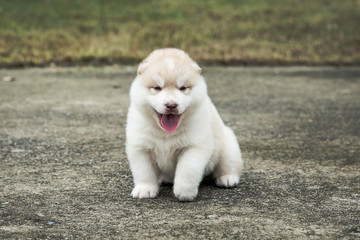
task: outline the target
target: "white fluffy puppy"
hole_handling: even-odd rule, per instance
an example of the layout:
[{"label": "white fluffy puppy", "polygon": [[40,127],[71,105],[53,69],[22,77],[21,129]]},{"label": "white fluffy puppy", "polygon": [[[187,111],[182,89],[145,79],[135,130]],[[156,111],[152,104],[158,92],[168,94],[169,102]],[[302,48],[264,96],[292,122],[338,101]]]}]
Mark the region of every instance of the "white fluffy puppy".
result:
[{"label": "white fluffy puppy", "polygon": [[183,201],[192,201],[197,195],[199,185],[204,176],[209,175],[214,178],[217,186],[224,187],[234,187],[239,181],[239,176],[243,167],[240,149],[233,131],[224,124],[217,111],[207,94],[207,88],[204,78],[200,75],[201,69],[184,51],[176,49],[159,49],[151,53],[138,67],[137,76],[133,82],[130,91],[130,105],[127,120],[126,137],[126,150],[132,173],[135,186],[132,192],[133,198],[153,198],[157,196],[161,182],[168,182],[174,184],[173,190],[176,197]]}]

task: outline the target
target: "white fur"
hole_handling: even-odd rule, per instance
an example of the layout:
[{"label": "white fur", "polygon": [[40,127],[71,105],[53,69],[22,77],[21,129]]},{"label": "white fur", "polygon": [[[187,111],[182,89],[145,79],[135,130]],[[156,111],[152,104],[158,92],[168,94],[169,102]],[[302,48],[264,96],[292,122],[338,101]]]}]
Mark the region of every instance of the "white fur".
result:
[{"label": "white fur", "polygon": [[168,70],[173,70],[175,66],[173,59],[169,58],[165,58],[164,61],[166,62]]},{"label": "white fur", "polygon": [[[235,136],[231,129],[225,126],[213,104],[207,94],[205,79],[199,74],[201,69],[187,54],[180,50],[174,49],[155,50],[146,60],[146,68],[141,64],[141,71],[138,70],[138,75],[133,82],[130,91],[130,105],[128,115],[126,133],[127,138],[126,145],[127,154],[134,180],[135,186],[131,195],[136,198],[153,198],[158,194],[161,181],[174,183],[174,194],[181,201],[191,201],[197,196],[199,185],[204,176],[209,175],[214,177],[216,185],[222,187],[234,187],[238,182],[243,165],[240,149]],[[164,104],[170,102],[178,103],[178,112],[180,116],[179,124],[175,132],[169,134],[161,126],[158,113],[162,114],[167,113]],[[155,90],[150,86],[154,80],[164,79],[165,83],[161,90]],[[186,91],[180,91],[178,84],[188,84]],[[173,71],[168,70],[172,67]]]},{"label": "white fur", "polygon": [[163,87],[165,85],[165,81],[161,76],[155,75],[152,77],[154,79],[158,86]]}]

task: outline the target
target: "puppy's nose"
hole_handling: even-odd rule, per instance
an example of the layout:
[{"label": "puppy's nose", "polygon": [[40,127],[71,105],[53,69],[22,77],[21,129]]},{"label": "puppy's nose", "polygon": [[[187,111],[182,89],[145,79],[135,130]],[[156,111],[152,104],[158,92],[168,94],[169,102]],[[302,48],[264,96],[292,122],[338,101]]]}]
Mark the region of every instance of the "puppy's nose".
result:
[{"label": "puppy's nose", "polygon": [[173,110],[177,108],[178,104],[173,102],[168,102],[170,103],[165,103],[165,106],[167,110]]}]

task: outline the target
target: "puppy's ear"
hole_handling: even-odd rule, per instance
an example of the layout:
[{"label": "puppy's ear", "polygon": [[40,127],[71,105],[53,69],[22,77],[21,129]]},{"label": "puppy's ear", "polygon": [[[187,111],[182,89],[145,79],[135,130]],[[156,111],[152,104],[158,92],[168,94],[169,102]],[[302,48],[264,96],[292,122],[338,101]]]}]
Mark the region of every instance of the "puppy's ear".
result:
[{"label": "puppy's ear", "polygon": [[201,74],[202,69],[201,69],[197,63],[193,61],[192,64],[193,68],[194,67],[198,74]]},{"label": "puppy's ear", "polygon": [[144,62],[141,62],[137,70],[137,74],[140,75],[146,70],[149,64],[147,61],[142,61]]}]

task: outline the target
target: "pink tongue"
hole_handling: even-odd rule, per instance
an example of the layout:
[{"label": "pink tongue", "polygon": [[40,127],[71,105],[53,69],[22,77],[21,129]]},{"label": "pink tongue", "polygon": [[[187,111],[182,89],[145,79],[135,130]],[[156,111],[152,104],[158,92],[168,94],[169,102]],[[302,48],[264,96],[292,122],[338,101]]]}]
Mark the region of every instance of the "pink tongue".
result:
[{"label": "pink tongue", "polygon": [[161,117],[161,124],[164,129],[169,133],[173,133],[176,129],[179,121],[179,116],[174,114],[163,114]]}]

